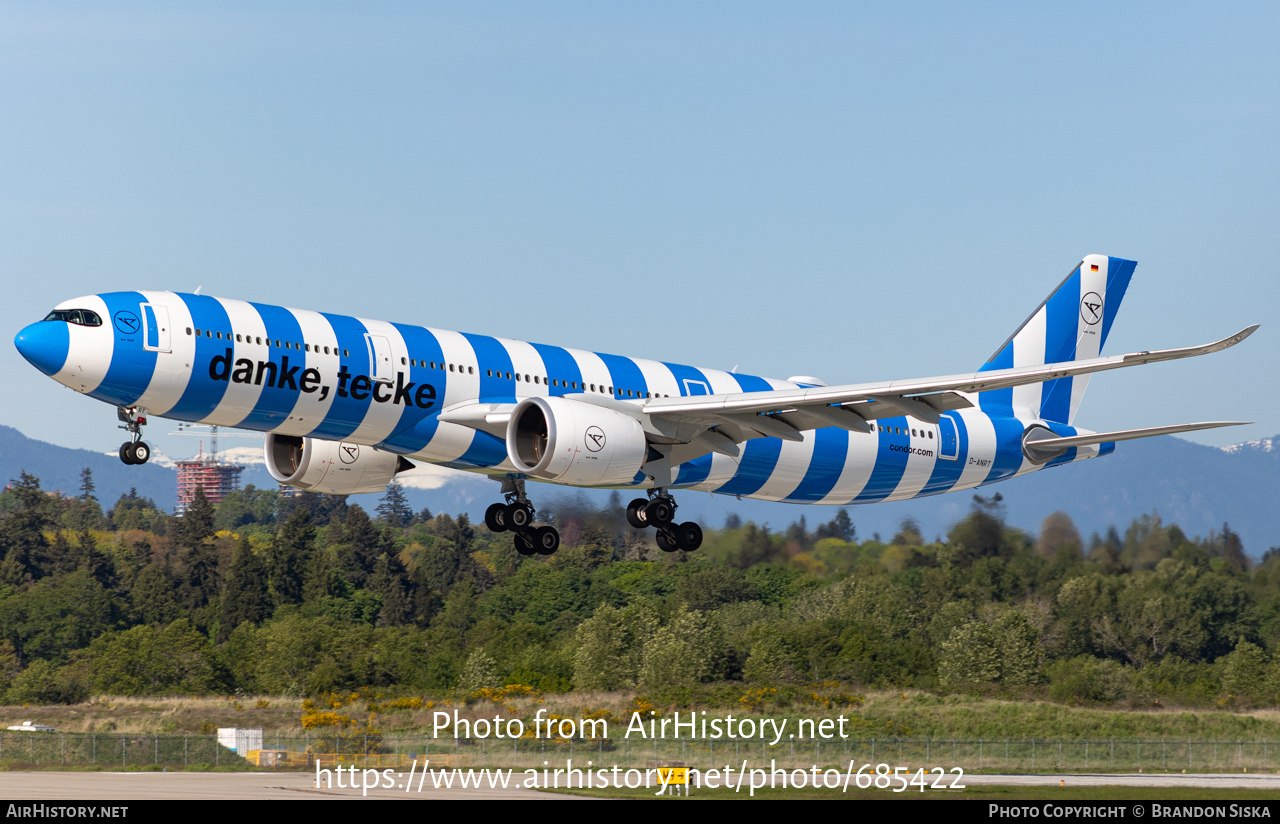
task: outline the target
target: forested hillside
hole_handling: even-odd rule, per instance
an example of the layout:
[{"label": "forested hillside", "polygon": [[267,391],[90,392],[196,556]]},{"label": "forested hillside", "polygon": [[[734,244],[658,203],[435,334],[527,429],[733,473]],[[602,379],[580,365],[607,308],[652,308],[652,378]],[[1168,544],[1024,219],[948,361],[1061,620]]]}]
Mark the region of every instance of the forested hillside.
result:
[{"label": "forested hillside", "polygon": [[664,553],[624,523],[621,500],[605,510],[551,512],[565,542],[552,557],[517,555],[510,534],[495,535],[461,517],[412,511],[394,484],[374,514],[336,497],[306,494],[290,499],[249,487],[214,507],[201,497],[184,518],[170,517],[142,496],[126,495],[102,508],[87,469],[76,496],[51,495],[25,473],[0,495],[0,694],[10,703],[78,702],[92,695],[311,694],[368,686],[390,694],[460,694],[513,683],[544,691],[640,689],[678,702],[715,694],[719,682],[767,687],[821,683],[1042,697],[1072,702],[1246,706],[1275,701],[1280,690],[1280,552],[1272,550],[1253,563],[1230,528],[1192,541],[1176,526],[1147,515],[1099,535],[1081,536],[1065,514],[1050,515],[1037,537],[1005,526],[1000,497],[978,498],[941,543],[928,543],[910,521],[887,541],[867,540],[843,509],[827,524],[795,523],[780,533],[730,518],[696,554]]}]

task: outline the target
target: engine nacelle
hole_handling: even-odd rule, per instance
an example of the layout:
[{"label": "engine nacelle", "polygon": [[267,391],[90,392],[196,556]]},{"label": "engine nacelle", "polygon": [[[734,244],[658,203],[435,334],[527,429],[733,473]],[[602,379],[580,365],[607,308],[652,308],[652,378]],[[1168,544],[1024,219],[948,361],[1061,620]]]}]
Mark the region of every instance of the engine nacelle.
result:
[{"label": "engine nacelle", "polygon": [[397,472],[412,468],[413,464],[399,455],[367,446],[272,433],[267,435],[264,448],[267,469],[277,482],[312,492],[343,495],[382,492]]},{"label": "engine nacelle", "polygon": [[630,485],[647,459],[649,448],[643,429],[637,420],[622,413],[583,402],[557,397],[525,398],[517,405],[509,420],[506,439],[509,459],[518,471],[534,477],[582,486]]}]

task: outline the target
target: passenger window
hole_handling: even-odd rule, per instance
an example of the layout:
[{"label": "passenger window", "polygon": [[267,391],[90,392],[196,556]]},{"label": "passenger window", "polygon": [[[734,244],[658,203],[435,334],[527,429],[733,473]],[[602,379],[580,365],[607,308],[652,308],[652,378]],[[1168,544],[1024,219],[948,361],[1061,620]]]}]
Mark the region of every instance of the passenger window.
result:
[{"label": "passenger window", "polygon": [[451,372],[455,371],[455,368],[453,364],[449,364],[449,371]]},{"label": "passenger window", "polygon": [[186,329],[186,333],[188,336],[192,336],[193,332],[193,331],[191,327],[187,327]]}]

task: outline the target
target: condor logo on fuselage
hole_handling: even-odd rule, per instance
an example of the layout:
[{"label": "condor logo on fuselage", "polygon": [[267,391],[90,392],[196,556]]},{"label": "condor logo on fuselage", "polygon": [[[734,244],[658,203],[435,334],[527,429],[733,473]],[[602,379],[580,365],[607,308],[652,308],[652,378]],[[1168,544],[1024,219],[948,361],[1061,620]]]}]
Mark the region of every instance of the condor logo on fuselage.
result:
[{"label": "condor logo on fuselage", "polygon": [[[233,360],[233,349],[227,348],[224,354],[211,358],[208,374],[212,380],[313,393],[319,391],[319,400],[325,400],[331,392],[330,384],[323,383],[320,371],[315,368],[303,368],[302,364],[291,364],[288,355],[283,355],[279,363],[269,360],[256,362],[246,358]],[[343,364],[338,371],[337,395],[341,398],[351,398],[358,401],[372,398],[375,402],[417,407],[425,410],[434,406],[436,395],[435,387],[426,383],[406,382],[404,374],[397,371],[395,384],[372,380],[369,376],[351,374]]]}]

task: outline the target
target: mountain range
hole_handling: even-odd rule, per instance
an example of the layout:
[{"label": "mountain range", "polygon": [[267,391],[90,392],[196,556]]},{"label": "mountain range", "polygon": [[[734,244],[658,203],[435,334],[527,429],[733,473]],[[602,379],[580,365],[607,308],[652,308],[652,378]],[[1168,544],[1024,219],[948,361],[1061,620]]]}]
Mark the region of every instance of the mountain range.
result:
[{"label": "mountain range", "polygon": [[[1156,512],[1165,524],[1176,523],[1189,535],[1206,536],[1227,524],[1240,535],[1247,552],[1255,558],[1280,542],[1280,510],[1275,497],[1280,487],[1280,437],[1216,448],[1167,437],[1121,443],[1111,456],[1038,472],[978,491],[979,495],[1002,494],[1008,523],[1036,534],[1044,517],[1057,510],[1068,513],[1084,537],[1114,525],[1122,531],[1135,517]],[[24,470],[40,479],[43,489],[78,495],[83,467],[92,469],[98,497],[106,509],[131,489],[171,512],[176,492],[175,462],[158,452],[147,466],[125,466],[115,454],[68,448],[30,439],[14,428],[0,425],[0,481],[15,478]],[[485,507],[500,498],[498,485],[479,475],[425,465],[397,476],[412,507],[482,519]],[[941,536],[970,509],[974,492],[962,492],[916,500],[849,507],[859,537],[892,536],[905,519],[913,518],[927,538]],[[729,513],[779,531],[803,516],[810,528],[831,519],[839,507],[780,504],[687,491],[677,493],[680,520],[696,520],[710,528],[720,527]],[[529,491],[534,504],[561,511],[606,505],[612,492],[532,484]],[[246,465],[241,482],[264,488],[276,487],[265,467],[260,447],[239,447],[223,451],[222,457]],[[349,499],[372,511],[382,495],[359,495]]]}]

